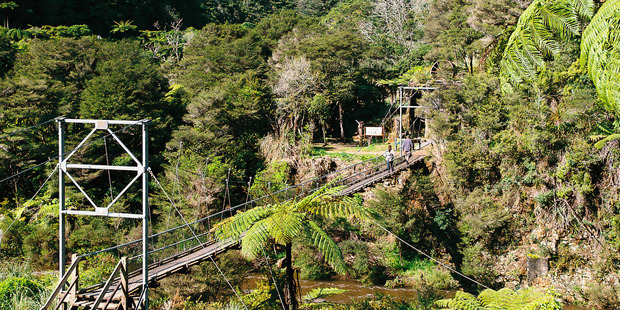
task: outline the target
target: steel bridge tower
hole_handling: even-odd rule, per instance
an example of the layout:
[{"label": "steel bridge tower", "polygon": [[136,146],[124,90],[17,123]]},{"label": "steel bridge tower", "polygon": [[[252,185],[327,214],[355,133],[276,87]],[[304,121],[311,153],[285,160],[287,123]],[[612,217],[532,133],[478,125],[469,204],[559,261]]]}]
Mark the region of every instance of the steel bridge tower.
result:
[{"label": "steel bridge tower", "polygon": [[[137,219],[142,221],[142,266],[143,274],[142,303],[143,309],[148,309],[148,235],[149,215],[148,188],[149,176],[148,155],[148,128],[151,123],[150,120],[129,121],[121,120],[103,120],[69,119],[62,117],[56,119],[58,124],[59,150],[59,257],[59,280],[65,276],[66,253],[65,247],[66,243],[65,236],[66,231],[65,220],[67,215],[88,216],[99,216],[115,218]],[[97,205],[72,176],[71,172],[77,169],[135,172],[135,176],[123,190],[117,194],[111,202],[105,206]],[[69,163],[70,158],[81,148],[91,144],[86,144],[98,130],[104,131],[118,143],[131,158],[135,166],[102,165],[83,163]],[[137,180],[141,178],[142,204],[142,213],[114,213],[109,210],[118,200]],[[142,152],[140,161],[110,128],[110,125],[141,126],[142,130]],[[67,153],[65,149],[65,132],[67,123],[86,124],[92,124],[93,128],[75,148]],[[67,177],[95,209],[87,210],[74,210],[66,208],[65,182]]]}]

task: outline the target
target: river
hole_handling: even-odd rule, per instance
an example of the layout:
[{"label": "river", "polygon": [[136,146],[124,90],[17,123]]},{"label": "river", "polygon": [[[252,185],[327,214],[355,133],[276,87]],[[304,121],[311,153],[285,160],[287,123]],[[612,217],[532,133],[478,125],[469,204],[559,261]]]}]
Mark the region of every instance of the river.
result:
[{"label": "river", "polygon": [[[366,286],[360,282],[353,280],[336,279],[334,280],[300,280],[301,292],[302,296],[316,288],[338,288],[348,291],[344,293],[323,298],[328,302],[341,303],[350,303],[355,300],[374,296],[375,292],[403,300],[410,300],[414,297],[415,291],[410,288],[389,288],[381,286]],[[245,281],[242,286],[242,290],[250,290],[256,288],[256,282],[267,278],[263,275],[259,274],[251,274]],[[455,295],[455,291],[447,291],[443,290],[438,293],[445,298],[449,298]],[[584,308],[565,304],[564,309],[569,310],[587,310]]]}]

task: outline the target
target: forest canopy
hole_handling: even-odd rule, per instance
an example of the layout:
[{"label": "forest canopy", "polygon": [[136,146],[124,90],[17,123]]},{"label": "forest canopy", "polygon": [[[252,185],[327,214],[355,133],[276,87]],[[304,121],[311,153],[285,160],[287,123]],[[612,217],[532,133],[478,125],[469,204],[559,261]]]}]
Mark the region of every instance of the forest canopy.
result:
[{"label": "forest canopy", "polygon": [[[459,272],[492,288],[531,286],[556,289],[557,296],[543,292],[540,298],[554,308],[562,300],[600,308],[618,307],[620,272],[617,267],[620,233],[618,142],[620,138],[619,29],[620,0],[299,0],[255,1],[225,0],[155,1],[27,0],[1,2],[0,56],[0,260],[23,260],[36,270],[55,269],[58,263],[58,181],[54,178],[59,147],[56,118],[151,120],[149,158],[154,180],[151,199],[154,232],[182,224],[182,219],[172,215],[177,211],[192,220],[223,212],[230,206],[369,158],[361,157],[363,125],[384,127],[387,143],[399,147],[399,127],[429,144],[424,162],[386,186],[379,184],[359,198],[400,241],[367,223],[344,216],[324,219],[304,214],[299,215],[339,257],[337,272],[369,284],[414,287],[421,297],[436,300],[436,290],[460,288],[473,292],[482,288],[455,275]],[[141,232],[136,222],[75,217],[68,220],[67,251],[72,254],[94,251],[138,238]],[[203,277],[177,277],[184,305],[222,306],[233,295],[223,283],[206,279],[216,271],[204,266],[193,270]],[[311,241],[287,236],[286,248],[303,277],[327,278],[336,276],[333,261],[326,265]],[[133,178],[104,172],[80,172],[75,178],[94,200],[108,202]],[[111,137],[100,136],[75,154],[75,159],[88,163],[124,165],[132,160]],[[517,303],[528,304],[538,291],[485,290],[477,297],[464,293],[435,305],[451,309],[462,300],[484,307],[490,297],[508,293]],[[268,284],[248,297],[279,308],[275,292]],[[133,148],[139,148],[140,132],[131,126],[113,129]],[[76,187],[66,192],[70,209],[91,207]],[[132,193],[117,200],[120,210],[140,210],[140,195]],[[336,143],[360,148],[352,154],[327,155],[323,146]],[[87,262],[100,277],[117,257],[112,255]],[[532,280],[525,265],[536,258],[546,263],[547,272]],[[447,271],[404,244],[441,258],[458,272]],[[241,257],[228,253],[222,263],[252,269]],[[66,128],[68,137],[83,136],[91,130],[85,126],[71,125]],[[398,105],[401,99],[418,107],[399,118]],[[173,301],[175,292],[160,290],[161,303]],[[35,292],[44,291],[44,285],[26,277]],[[410,307],[424,308],[431,305],[419,298]],[[76,147],[80,139],[67,140],[67,148]],[[366,146],[382,153],[386,144]],[[244,275],[227,270],[240,283]],[[405,93],[404,86],[424,91]],[[384,305],[399,302],[376,299]]]}]

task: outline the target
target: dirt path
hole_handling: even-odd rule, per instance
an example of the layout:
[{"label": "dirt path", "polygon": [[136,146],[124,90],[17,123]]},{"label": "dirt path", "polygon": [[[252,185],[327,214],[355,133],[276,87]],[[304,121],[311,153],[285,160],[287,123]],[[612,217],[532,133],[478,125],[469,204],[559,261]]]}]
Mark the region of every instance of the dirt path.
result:
[{"label": "dirt path", "polygon": [[[328,154],[334,154],[345,153],[353,155],[382,155],[387,149],[388,143],[373,144],[369,146],[360,147],[356,144],[338,143],[332,143],[325,145],[322,143],[314,143],[312,147],[316,150],[324,150]],[[418,150],[413,152],[414,155],[418,155],[427,154],[427,150]],[[400,150],[395,150],[397,156],[400,155]]]}]

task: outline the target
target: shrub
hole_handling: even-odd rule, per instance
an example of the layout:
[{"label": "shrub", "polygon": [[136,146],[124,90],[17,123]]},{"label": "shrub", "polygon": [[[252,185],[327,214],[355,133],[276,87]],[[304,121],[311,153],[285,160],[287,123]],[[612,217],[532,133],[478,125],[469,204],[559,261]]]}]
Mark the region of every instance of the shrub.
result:
[{"label": "shrub", "polygon": [[43,290],[42,286],[37,282],[33,280],[21,277],[17,277],[13,278],[9,278],[1,282],[0,283],[0,309],[4,310],[15,309],[15,301],[17,300],[32,299],[37,297]]},{"label": "shrub", "polygon": [[374,253],[368,245],[360,241],[346,240],[339,245],[345,257],[354,257],[353,261],[349,262],[352,270],[351,270],[350,274],[365,284],[382,285],[391,277],[391,273],[387,266],[382,262],[378,253]]},{"label": "shrub", "polygon": [[322,256],[315,247],[304,245],[300,243],[296,243],[294,248],[295,256],[294,265],[301,270],[300,279],[308,279],[312,280],[325,279],[329,278],[335,274],[332,268],[326,263]]}]

